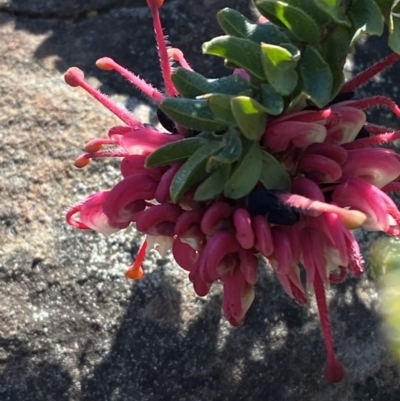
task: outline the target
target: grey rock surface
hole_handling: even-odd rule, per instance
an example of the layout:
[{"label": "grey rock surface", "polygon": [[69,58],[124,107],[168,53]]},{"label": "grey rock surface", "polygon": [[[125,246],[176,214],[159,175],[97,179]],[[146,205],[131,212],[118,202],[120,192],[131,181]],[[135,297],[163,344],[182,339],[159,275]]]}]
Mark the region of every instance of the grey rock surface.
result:
[{"label": "grey rock surface", "polygon": [[[344,381],[335,385],[328,384],[321,374],[325,358],[315,305],[300,307],[286,296],[269,271],[262,268],[254,302],[242,327],[232,329],[221,316],[219,287],[204,299],[195,296],[185,272],[176,267],[171,260],[160,260],[153,252],[146,261],[146,277],[137,283],[127,281],[123,274],[136,252],[140,238],[134,229],[108,237],[75,231],[65,225],[63,214],[66,207],[94,191],[110,188],[119,178],[117,162],[94,162],[80,172],[73,167],[73,161],[88,140],[105,134],[118,121],[79,89],[70,88],[63,82],[62,74],[71,64],[84,68],[89,81],[129,108],[144,121],[155,122],[154,111],[134,90],[115,74],[95,70],[94,63],[99,56],[110,56],[160,87],[160,77],[149,13],[146,7],[135,7],[136,2],[89,1],[5,1],[0,2],[0,181],[0,380],[0,401],[96,401],[198,401],[202,400],[231,401],[297,400],[324,401],[399,400],[400,377],[383,335],[381,321],[377,312],[379,297],[375,284],[367,275],[361,280],[349,280],[330,289],[330,306],[338,356],[346,367],[347,375]],[[194,68],[212,77],[224,71],[221,60],[201,57],[200,44],[218,32],[214,16],[216,10],[229,4],[250,15],[249,4],[244,0],[187,2],[170,0],[162,11],[170,42],[184,51]],[[356,69],[388,50],[379,42],[372,55],[367,45],[354,57]],[[394,69],[380,77],[379,89],[383,84],[389,95],[396,95],[397,74]],[[376,88],[365,87],[359,94],[372,93]],[[84,11],[104,10],[84,17]],[[379,122],[387,113],[375,115]],[[64,18],[73,14],[80,18]]]}]

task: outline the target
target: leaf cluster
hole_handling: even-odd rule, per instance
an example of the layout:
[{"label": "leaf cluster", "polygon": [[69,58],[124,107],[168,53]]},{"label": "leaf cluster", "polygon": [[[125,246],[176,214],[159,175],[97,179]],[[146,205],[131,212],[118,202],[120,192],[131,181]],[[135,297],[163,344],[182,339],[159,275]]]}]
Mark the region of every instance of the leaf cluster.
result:
[{"label": "leaf cluster", "polygon": [[260,183],[267,189],[290,189],[290,176],[278,159],[279,155],[272,155],[262,147],[262,138],[269,120],[284,113],[300,110],[309,105],[319,108],[326,106],[339,92],[344,82],[343,67],[347,56],[362,33],[382,35],[385,21],[389,28],[389,44],[394,51],[400,52],[400,0],[254,0],[254,4],[262,16],[269,20],[265,23],[254,23],[235,10],[226,7],[218,13],[217,19],[225,34],[203,44],[203,53],[223,58],[226,67],[242,69],[242,74],[235,74],[215,79],[209,79],[196,72],[179,67],[173,73],[172,80],[180,95],[176,98],[166,98],[160,106],[161,110],[178,125],[187,129],[188,137],[160,148],[147,158],[147,166],[169,165],[177,161],[184,162],[171,184],[170,193],[173,202],[177,202],[191,189],[197,186],[194,199],[204,201],[213,199],[221,194],[228,198],[237,199],[244,197]]}]

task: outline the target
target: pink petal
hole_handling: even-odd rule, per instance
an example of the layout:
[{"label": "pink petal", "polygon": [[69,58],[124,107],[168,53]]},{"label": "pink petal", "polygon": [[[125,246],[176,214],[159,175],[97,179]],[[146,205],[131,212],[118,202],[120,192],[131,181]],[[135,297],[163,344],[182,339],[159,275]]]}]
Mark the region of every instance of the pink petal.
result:
[{"label": "pink petal", "polygon": [[367,149],[348,150],[348,158],[346,162],[342,167],[343,171],[342,181],[344,181],[350,177],[357,177],[374,185],[379,188],[381,188],[398,178],[400,174],[400,162],[397,158],[397,155],[391,149],[375,148]]},{"label": "pink petal", "polygon": [[149,200],[154,198],[154,193],[157,187],[157,182],[147,175],[136,175],[125,178],[121,181],[111,190],[109,195],[104,203],[104,213],[113,221],[119,222],[121,223],[133,221],[138,212],[142,211],[145,208],[146,204],[143,200]]},{"label": "pink petal", "polygon": [[340,146],[332,143],[323,142],[325,143],[314,143],[309,146],[305,149],[305,154],[316,154],[324,156],[329,158],[337,163],[341,166],[347,159],[348,155],[347,151]]},{"label": "pink petal", "polygon": [[322,183],[326,183],[335,182],[341,178],[342,174],[342,170],[339,164],[335,161],[326,156],[315,154],[305,154],[301,159],[298,165],[298,168],[314,181],[319,184]]},{"label": "pink petal", "polygon": [[231,277],[224,282],[223,312],[227,320],[234,326],[238,326],[242,324],[246,313],[254,299],[254,293],[253,286],[247,283],[246,282],[242,273],[239,269],[236,269],[231,276]]},{"label": "pink petal", "polygon": [[173,135],[162,133],[154,129],[145,127],[128,127],[130,130],[117,130],[117,127],[114,127],[114,132],[113,129],[109,131],[110,138],[114,139],[116,134],[120,146],[127,152],[132,155],[137,154],[142,155],[147,155],[153,152],[163,145],[182,139],[182,135]]},{"label": "pink petal", "polygon": [[300,239],[302,251],[302,262],[307,274],[307,283],[310,287],[314,282],[316,270],[325,282],[328,278],[327,261],[324,255],[325,244],[324,235],[310,227],[304,227],[300,233]]},{"label": "pink petal", "polygon": [[273,241],[274,252],[271,257],[271,263],[275,271],[281,274],[286,274],[298,263],[299,251],[299,242],[298,237],[294,235],[294,231],[287,227],[278,226],[274,226],[271,230]]},{"label": "pink petal", "polygon": [[270,225],[267,219],[264,216],[258,215],[253,217],[253,224],[256,242],[255,244],[255,248],[260,251],[263,256],[268,257],[272,254],[274,249],[273,246],[273,242],[271,230]]},{"label": "pink petal", "polygon": [[199,270],[200,272],[200,277],[207,282],[212,282],[220,278],[223,273],[224,275],[226,269],[222,272],[218,269],[223,260],[228,254],[235,253],[240,249],[239,245],[237,242],[233,233],[225,231],[219,231],[210,238],[201,254]]},{"label": "pink petal", "polygon": [[184,270],[191,271],[194,269],[199,258],[199,253],[195,251],[192,247],[187,244],[182,242],[179,238],[176,238],[173,243],[172,250],[175,260]]},{"label": "pink petal", "polygon": [[174,236],[174,227],[176,222],[183,210],[178,205],[172,204],[160,204],[151,206],[138,215],[136,223],[137,230],[144,233],[152,235],[157,235]]},{"label": "pink petal", "polygon": [[161,167],[157,167],[147,168],[145,166],[145,161],[148,156],[136,154],[135,155],[131,155],[124,158],[123,159],[120,166],[121,172],[124,178],[134,175],[139,174],[144,174],[148,175],[154,179],[154,180],[159,181],[164,173],[165,169]]},{"label": "pink petal", "polygon": [[239,249],[239,252],[238,252],[240,260],[240,268],[247,283],[251,284],[255,284],[257,282],[258,274],[258,260],[256,256],[249,250]]},{"label": "pink petal", "polygon": [[264,135],[264,145],[268,147],[273,152],[280,152],[285,150],[291,142],[296,147],[303,148],[315,142],[322,142],[325,140],[327,131],[325,127],[317,123],[312,123],[289,121],[280,123],[272,126],[267,129]]},{"label": "pink petal", "polygon": [[[67,221],[78,228],[89,228],[103,234],[107,235],[128,227],[130,222],[116,222],[109,219],[103,211],[103,206],[105,201],[109,195],[110,191],[103,191],[91,195],[75,207],[72,207],[73,213],[67,214]],[[79,212],[79,221],[75,221],[72,215],[76,213]]]},{"label": "pink petal", "polygon": [[332,196],[333,202],[342,207],[349,207],[362,212],[368,217],[362,225],[364,229],[372,231],[377,231],[381,230],[386,232],[389,228],[389,215],[387,210],[386,201],[394,205],[393,201],[384,193],[374,186],[357,178],[349,178],[344,183],[337,186],[334,191]]},{"label": "pink petal", "polygon": [[250,213],[245,209],[239,208],[234,212],[233,219],[234,224],[236,231],[236,239],[241,247],[244,249],[249,249],[253,247],[255,238],[254,239],[254,234],[252,226],[251,217]]},{"label": "pink petal", "polygon": [[327,137],[327,142],[330,142],[338,144],[342,144],[352,142],[356,137],[364,125],[366,121],[366,116],[364,112],[353,107],[345,106],[338,104],[331,106],[332,110],[340,114],[341,118],[341,122],[328,130]]}]

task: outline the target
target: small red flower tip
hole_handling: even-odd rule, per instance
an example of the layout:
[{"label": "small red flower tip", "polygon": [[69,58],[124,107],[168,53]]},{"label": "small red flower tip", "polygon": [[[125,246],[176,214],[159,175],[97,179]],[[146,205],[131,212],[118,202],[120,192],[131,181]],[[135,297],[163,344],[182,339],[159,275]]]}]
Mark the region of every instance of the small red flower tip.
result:
[{"label": "small red flower tip", "polygon": [[83,168],[87,166],[90,162],[91,159],[90,158],[87,154],[83,154],[76,158],[76,159],[74,163],[75,167],[79,168]]},{"label": "small red flower tip", "polygon": [[137,266],[134,264],[126,271],[125,276],[125,277],[133,280],[137,280],[142,278],[144,274],[143,270],[141,266]]},{"label": "small red flower tip", "polygon": [[104,57],[99,59],[96,61],[96,66],[100,69],[106,71],[110,71],[114,69],[114,68],[115,63],[114,60],[108,57]]},{"label": "small red flower tip", "polygon": [[333,361],[328,361],[327,365],[324,368],[324,375],[327,381],[331,383],[337,383],[343,380],[343,379],[345,375],[345,370],[340,362],[339,362],[335,359],[331,360]]},{"label": "small red flower tip", "polygon": [[84,75],[83,71],[76,67],[72,67],[67,70],[67,71],[64,76],[64,79],[66,83],[72,87],[79,87],[84,79]]},{"label": "small red flower tip", "polygon": [[164,0],[147,0],[148,5],[151,9],[153,7],[157,8],[161,8],[164,2]]},{"label": "small red flower tip", "polygon": [[134,262],[128,269],[125,274],[125,278],[126,277],[130,279],[137,280],[142,278],[144,274],[142,267],[142,263],[145,257],[147,248],[147,242],[148,241],[144,240],[140,247],[136,258]]}]

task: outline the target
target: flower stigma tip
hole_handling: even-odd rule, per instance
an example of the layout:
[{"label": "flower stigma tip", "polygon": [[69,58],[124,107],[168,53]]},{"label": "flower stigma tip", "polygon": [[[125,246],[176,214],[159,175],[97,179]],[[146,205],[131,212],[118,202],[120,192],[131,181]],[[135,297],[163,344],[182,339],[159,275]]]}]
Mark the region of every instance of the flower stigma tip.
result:
[{"label": "flower stigma tip", "polygon": [[72,87],[76,87],[81,86],[81,84],[84,79],[84,74],[82,70],[81,70],[77,67],[70,67],[64,75],[64,79],[67,84]]},{"label": "flower stigma tip", "polygon": [[143,278],[144,274],[142,266],[143,261],[146,255],[147,247],[147,242],[148,241],[144,240],[140,247],[136,257],[133,263],[128,269],[125,274],[125,278],[126,277],[133,280],[137,280]]},{"label": "flower stigma tip", "polygon": [[114,66],[115,64],[114,60],[108,57],[104,57],[99,59],[96,61],[96,66],[100,69],[105,71],[109,71],[114,70]]}]

